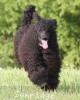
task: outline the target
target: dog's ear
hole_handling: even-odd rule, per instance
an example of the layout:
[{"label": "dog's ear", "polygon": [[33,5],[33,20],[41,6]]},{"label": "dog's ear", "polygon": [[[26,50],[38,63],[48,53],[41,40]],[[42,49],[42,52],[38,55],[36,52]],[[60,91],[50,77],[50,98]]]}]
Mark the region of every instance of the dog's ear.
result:
[{"label": "dog's ear", "polygon": [[48,19],[49,23],[50,23],[50,27],[54,27],[56,30],[57,26],[57,20],[55,19]]},{"label": "dog's ear", "polygon": [[35,13],[34,11],[33,16],[33,17],[35,20],[37,22],[41,20],[41,18],[36,11]]},{"label": "dog's ear", "polygon": [[51,24],[52,25],[57,25],[57,20],[55,19],[48,19],[48,20]]}]

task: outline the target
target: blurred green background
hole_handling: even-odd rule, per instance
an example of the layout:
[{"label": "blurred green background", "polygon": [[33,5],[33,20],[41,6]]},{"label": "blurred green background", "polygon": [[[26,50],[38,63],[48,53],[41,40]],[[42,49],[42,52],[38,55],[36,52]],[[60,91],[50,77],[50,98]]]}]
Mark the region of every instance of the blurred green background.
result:
[{"label": "blurred green background", "polygon": [[36,0],[0,0],[0,67],[5,68],[10,67],[14,68],[15,67],[20,67],[16,61],[14,55],[13,42],[13,38],[17,29],[20,27],[21,23],[21,19],[23,14],[23,10],[30,4],[32,4],[36,6],[36,9],[42,17],[47,18],[53,18],[57,19],[58,26],[57,31],[59,47],[60,48],[61,56],[63,64],[62,66],[65,67],[70,67],[70,66],[74,68],[80,68],[80,0],[38,0],[40,1]]}]

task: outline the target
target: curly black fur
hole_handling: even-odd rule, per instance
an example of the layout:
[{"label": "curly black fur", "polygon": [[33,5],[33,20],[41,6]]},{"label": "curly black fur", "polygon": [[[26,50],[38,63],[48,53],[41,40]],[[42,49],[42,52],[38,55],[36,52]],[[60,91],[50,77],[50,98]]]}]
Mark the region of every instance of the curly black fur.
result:
[{"label": "curly black fur", "polygon": [[[22,38],[17,46],[17,52],[19,61],[24,68],[28,73],[28,75],[30,79],[33,83],[38,85],[39,86],[43,89],[47,90],[47,89],[51,90],[49,89],[55,90],[59,82],[59,74],[61,66],[61,61],[59,53],[59,49],[57,41],[56,28],[57,23],[55,19],[44,19],[40,17],[37,13],[38,12],[34,12],[33,17],[36,21],[35,23],[30,25],[27,29],[26,31],[25,29],[25,34],[23,33],[24,35],[20,38]],[[43,48],[39,45],[41,42],[42,37],[40,37],[42,33],[46,33],[44,34],[44,38],[45,36],[47,40],[48,38],[48,48],[46,49]],[[17,40],[18,38],[19,32],[16,38]]]},{"label": "curly black fur", "polygon": [[29,5],[28,8],[27,7],[24,11],[24,13],[22,21],[22,25],[19,29],[19,31],[18,29],[14,38],[14,46],[15,56],[18,62],[20,63],[18,56],[18,47],[21,40],[23,36],[24,35],[31,24],[31,20],[32,20],[33,13],[35,10],[35,6],[31,5]]}]

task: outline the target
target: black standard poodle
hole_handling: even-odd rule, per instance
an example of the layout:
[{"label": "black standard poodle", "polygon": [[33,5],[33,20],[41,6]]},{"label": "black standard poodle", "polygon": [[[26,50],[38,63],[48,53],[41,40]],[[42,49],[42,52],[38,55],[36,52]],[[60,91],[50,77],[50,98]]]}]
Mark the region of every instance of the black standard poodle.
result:
[{"label": "black standard poodle", "polygon": [[[57,40],[56,28],[57,24],[56,19],[47,19],[41,18],[38,14],[36,10],[35,12],[35,6],[30,5],[26,11],[27,11],[25,18],[22,19],[24,19],[24,23],[22,27],[19,29],[14,38],[14,45],[15,55],[19,62],[24,68],[28,73],[28,76],[33,83],[41,87],[41,89],[48,90],[52,90],[56,89],[57,86],[59,82],[59,74],[61,66],[61,62]],[[33,19],[34,19],[34,22],[30,20]],[[27,15],[30,14],[29,16]],[[24,27],[26,28],[23,28]]]}]

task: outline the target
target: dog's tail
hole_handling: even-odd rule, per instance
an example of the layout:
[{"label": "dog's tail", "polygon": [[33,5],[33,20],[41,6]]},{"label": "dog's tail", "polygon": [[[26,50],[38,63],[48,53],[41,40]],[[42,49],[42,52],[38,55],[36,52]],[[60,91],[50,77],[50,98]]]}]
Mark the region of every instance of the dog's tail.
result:
[{"label": "dog's tail", "polygon": [[32,18],[33,14],[35,11],[35,6],[33,5],[29,5],[27,9],[24,10],[24,14],[22,20],[22,26],[27,25],[28,27],[31,23]]},{"label": "dog's tail", "polygon": [[37,11],[36,10],[33,14],[33,18],[34,18],[36,22],[37,20],[37,22],[42,19],[39,15]]}]

